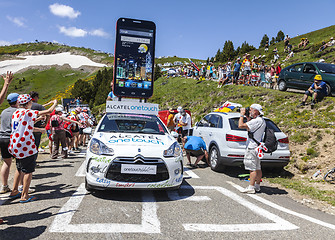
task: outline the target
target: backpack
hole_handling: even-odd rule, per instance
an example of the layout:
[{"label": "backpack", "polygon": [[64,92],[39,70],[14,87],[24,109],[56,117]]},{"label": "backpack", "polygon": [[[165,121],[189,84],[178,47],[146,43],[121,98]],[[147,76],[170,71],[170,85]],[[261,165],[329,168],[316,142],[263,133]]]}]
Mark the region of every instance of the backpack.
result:
[{"label": "backpack", "polygon": [[274,130],[267,127],[266,127],[264,136],[263,140],[264,144],[267,148],[269,150],[263,152],[267,153],[271,153],[277,150],[278,142],[275,135]]},{"label": "backpack", "polygon": [[[278,142],[273,129],[271,129],[266,126],[262,141],[268,150],[263,152],[267,153],[271,153],[277,150],[278,144]],[[260,145],[260,141],[259,143],[255,138],[254,139],[253,132],[249,132],[248,134],[250,138],[254,140],[258,145]],[[257,128],[256,132],[258,130]]]}]

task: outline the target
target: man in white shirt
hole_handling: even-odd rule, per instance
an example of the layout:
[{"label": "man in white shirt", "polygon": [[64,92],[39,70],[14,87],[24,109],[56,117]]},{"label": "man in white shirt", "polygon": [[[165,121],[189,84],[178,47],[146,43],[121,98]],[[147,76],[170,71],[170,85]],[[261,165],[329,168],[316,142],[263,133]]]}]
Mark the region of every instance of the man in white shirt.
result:
[{"label": "man in white shirt", "polygon": [[261,105],[257,104],[252,104],[250,107],[250,116],[246,116],[248,121],[245,124],[243,120],[246,110],[243,108],[241,109],[239,121],[239,128],[247,129],[248,133],[247,149],[245,153],[244,160],[245,169],[250,171],[250,185],[241,192],[245,193],[253,193],[260,191],[260,183],[262,175],[260,158],[258,158],[256,149],[258,145],[252,138],[252,134],[254,139],[260,142],[265,131],[266,125],[265,121],[262,116],[264,115]]},{"label": "man in white shirt", "polygon": [[189,131],[191,128],[191,118],[189,114],[183,109],[182,111],[181,109],[181,117],[179,121],[179,123],[182,127],[183,131],[182,132],[182,137],[187,136],[189,136]]}]

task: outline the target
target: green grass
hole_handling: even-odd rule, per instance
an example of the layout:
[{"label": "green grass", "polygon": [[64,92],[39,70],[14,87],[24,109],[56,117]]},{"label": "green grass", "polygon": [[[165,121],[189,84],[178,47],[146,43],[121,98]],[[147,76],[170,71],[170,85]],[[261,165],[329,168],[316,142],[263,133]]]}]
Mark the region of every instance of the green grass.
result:
[{"label": "green grass", "polygon": [[327,202],[333,206],[335,206],[335,192],[333,191],[322,190],[315,188],[311,186],[306,186],[303,181],[286,178],[282,178],[278,177],[276,178],[267,178],[268,181],[272,183],[279,184],[285,187],[285,188],[292,189],[306,196],[308,196],[314,199]]},{"label": "green grass", "polygon": [[[78,79],[86,77],[89,74],[69,69],[65,70],[61,70],[54,68],[52,68],[47,70],[41,71],[34,69],[29,70],[19,74],[14,74],[14,79],[9,88],[8,93],[15,92],[20,93],[18,94],[28,93],[31,91],[36,91],[39,93],[40,97],[39,103],[43,104],[49,101],[55,97],[59,92],[63,92]],[[0,107],[0,111],[8,107],[8,103],[5,101]],[[3,84],[3,80],[1,77],[0,83],[1,87]],[[24,77],[25,81],[22,81]]]},{"label": "green grass", "polygon": [[[293,51],[295,52],[294,57],[285,62],[285,66],[287,66],[294,63],[307,61],[312,62],[317,61],[321,58],[325,59],[329,63],[335,63],[335,55],[333,51],[335,50],[335,46],[326,49],[320,53],[316,53],[323,41],[328,42],[330,39],[330,37],[335,37],[335,25],[333,25],[328,27],[311,32],[294,37],[291,36],[290,42],[294,47]],[[273,49],[277,46],[278,52],[280,56],[279,61],[283,62],[283,61],[289,53],[284,53],[284,41],[270,45],[268,53],[265,53],[264,48],[260,48],[249,52],[252,56],[266,55],[265,60],[268,65],[273,58]],[[300,42],[301,38],[305,38],[307,37],[310,42],[306,49],[297,49]]]}]

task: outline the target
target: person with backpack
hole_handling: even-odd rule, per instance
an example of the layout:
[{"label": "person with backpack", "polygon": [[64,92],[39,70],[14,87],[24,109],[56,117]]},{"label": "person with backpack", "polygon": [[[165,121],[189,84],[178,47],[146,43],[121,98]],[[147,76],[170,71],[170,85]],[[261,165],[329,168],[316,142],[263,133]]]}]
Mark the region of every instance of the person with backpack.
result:
[{"label": "person with backpack", "polygon": [[266,123],[263,117],[264,113],[261,105],[257,104],[252,104],[250,107],[250,113],[247,117],[247,121],[248,122],[244,123],[244,117],[246,113],[246,109],[242,108],[240,112],[239,124],[238,127],[242,129],[247,129],[248,133],[247,148],[244,157],[244,163],[245,169],[250,171],[250,182],[249,186],[242,190],[241,192],[246,193],[254,193],[260,191],[260,183],[262,175],[260,158],[259,158],[257,149],[259,146],[266,129]]}]

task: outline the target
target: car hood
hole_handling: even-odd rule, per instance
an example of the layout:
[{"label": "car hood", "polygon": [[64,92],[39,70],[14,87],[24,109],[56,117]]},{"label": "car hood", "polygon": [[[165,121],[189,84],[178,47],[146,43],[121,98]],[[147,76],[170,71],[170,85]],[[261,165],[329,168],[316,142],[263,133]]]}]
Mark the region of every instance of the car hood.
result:
[{"label": "car hood", "polygon": [[104,133],[98,132],[93,135],[93,137],[99,140],[114,150],[115,154],[118,155],[129,156],[140,153],[144,155],[149,156],[153,155],[157,156],[157,153],[162,154],[164,150],[168,149],[176,140],[172,136],[168,134],[163,135],[155,134],[145,134],[123,133]]}]

